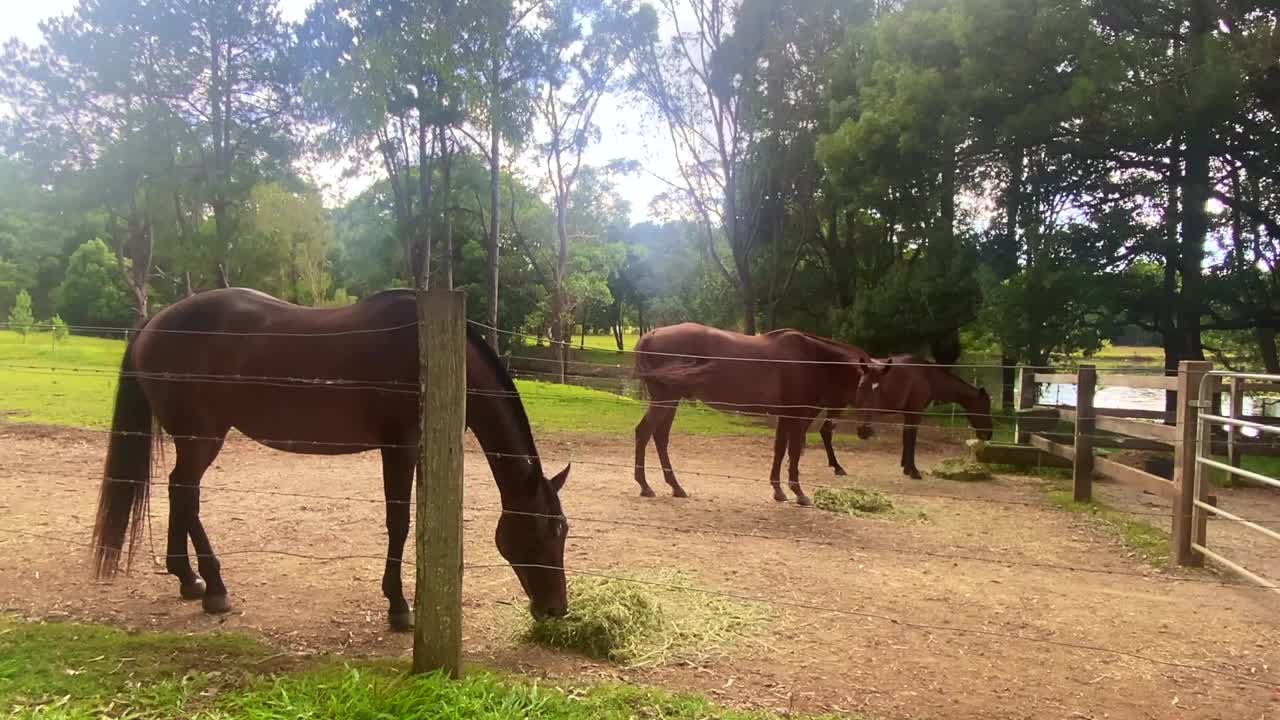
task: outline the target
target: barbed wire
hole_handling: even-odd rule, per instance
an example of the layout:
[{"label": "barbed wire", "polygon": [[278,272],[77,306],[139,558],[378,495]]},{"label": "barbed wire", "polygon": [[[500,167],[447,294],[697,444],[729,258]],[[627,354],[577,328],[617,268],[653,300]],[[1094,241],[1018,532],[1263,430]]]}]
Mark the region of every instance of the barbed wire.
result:
[{"label": "barbed wire", "polygon": [[[907,418],[929,418],[946,417],[947,413],[936,409],[910,410],[875,407],[864,409],[800,403],[737,402],[688,398],[666,400],[630,398],[610,393],[591,395],[524,390],[467,389],[467,394],[488,397],[506,397],[568,403],[596,402],[635,407],[677,407],[683,402],[698,410],[715,410],[724,414],[766,418],[815,420],[817,416],[791,415],[767,410],[813,410],[819,413],[836,410],[843,413],[881,415],[901,415]],[[150,372],[34,365],[0,364],[0,368],[35,374],[72,374],[97,375],[105,379],[127,377],[165,382],[224,384],[243,384],[298,389],[366,390],[410,395],[419,393],[418,383],[392,379],[354,379],[200,373]],[[901,423],[849,417],[830,420],[837,425],[848,424],[898,427]],[[981,413],[964,411],[965,417],[1009,421],[1017,420],[1017,416],[1002,412]],[[1111,439],[1122,433],[1102,431],[1085,436],[1098,439]],[[1075,409],[1068,405],[1039,405],[1037,409]],[[1114,415],[1094,415],[1076,420],[1112,419]],[[766,411],[748,410],[741,408],[762,408]],[[1158,422],[1149,422],[1155,427],[1163,424]],[[551,383],[536,383],[540,385],[559,385]],[[1179,439],[1166,444],[1178,444]],[[951,416],[958,414],[952,409]]]},{"label": "barbed wire", "polygon": [[[821,612],[830,614],[871,619],[921,631],[994,638],[1049,645],[1091,653],[1126,657],[1156,665],[1216,675],[1270,689],[1280,686],[1276,680],[1245,675],[1208,666],[1185,663],[1105,646],[1011,633],[985,628],[933,624],[907,620],[887,614],[848,608],[827,606],[814,603],[719,590],[663,581],[630,577],[593,570],[577,570],[560,566],[531,563],[504,563],[465,563],[461,569],[467,572],[498,569],[535,569],[556,571],[571,575],[590,577],[772,606]],[[323,562],[354,560],[369,560],[406,564],[411,562],[402,559],[360,554],[336,555],[320,555],[270,549],[232,549],[214,553],[220,557],[243,555],[276,555]],[[67,543],[92,550],[100,549],[94,544],[27,531],[0,527],[0,532],[50,541]],[[189,553],[174,557],[190,558]],[[170,556],[155,556],[155,561]]]},{"label": "barbed wire", "polygon": [[[109,332],[125,334],[143,333],[201,336],[264,337],[320,338],[375,334],[417,328],[420,324],[416,320],[412,322],[378,328],[369,328],[340,331],[318,332],[225,331],[208,330],[164,329],[147,326],[140,327],[77,325],[64,325],[65,329],[86,332]],[[0,322],[0,327],[14,329],[25,327],[52,330],[56,327],[48,323],[27,325],[9,322]]]}]

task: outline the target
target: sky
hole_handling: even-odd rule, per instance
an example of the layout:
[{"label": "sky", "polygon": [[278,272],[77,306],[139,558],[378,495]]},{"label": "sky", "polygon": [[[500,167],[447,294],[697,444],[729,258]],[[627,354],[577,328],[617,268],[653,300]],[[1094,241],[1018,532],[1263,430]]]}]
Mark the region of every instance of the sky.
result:
[{"label": "sky", "polygon": [[[651,124],[643,120],[645,113],[624,98],[610,97],[602,101],[596,113],[596,122],[601,131],[601,142],[593,146],[585,155],[585,164],[602,165],[616,159],[631,159],[641,162],[645,171],[617,178],[619,195],[630,204],[632,222],[641,222],[650,218],[649,210],[650,200],[668,188],[655,175],[662,177],[678,177],[678,169],[668,139]],[[5,41],[14,36],[31,45],[41,43],[40,20],[70,12],[78,0],[44,0],[40,2],[5,2],[5,30],[0,30],[0,37]],[[303,168],[323,190],[328,204],[337,204],[352,198],[378,177],[342,179],[343,165],[324,162],[306,164]],[[314,0],[278,0],[282,15],[288,21],[300,21]],[[545,176],[535,158],[525,156],[518,165],[533,183],[539,183]],[[670,34],[669,28],[662,28],[664,38]]]}]

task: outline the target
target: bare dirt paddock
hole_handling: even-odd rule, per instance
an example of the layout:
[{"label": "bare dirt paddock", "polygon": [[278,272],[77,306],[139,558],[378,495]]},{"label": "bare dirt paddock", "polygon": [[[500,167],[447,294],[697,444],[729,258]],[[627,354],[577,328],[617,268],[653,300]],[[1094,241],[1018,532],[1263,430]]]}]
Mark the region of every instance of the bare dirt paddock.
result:
[{"label": "bare dirt paddock", "polygon": [[[987,484],[905,480],[897,469],[897,442],[886,438],[841,454],[851,477],[832,478],[820,450],[810,449],[802,470],[809,486],[846,483],[915,494],[893,498],[906,512],[891,520],[848,517],[773,502],[765,480],[772,442],[767,438],[716,439],[676,437],[672,456],[692,499],[641,499],[630,476],[631,443],[627,440],[547,435],[538,438],[548,471],[576,461],[562,497],[572,525],[566,560],[569,568],[635,576],[676,569],[704,588],[846,611],[834,612],[773,605],[764,631],[716,662],[631,670],[526,646],[514,638],[523,596],[509,567],[470,570],[465,587],[467,653],[473,662],[564,680],[611,678],[706,693],[725,704],[809,713],[846,712],[873,718],[1280,718],[1280,597],[1269,591],[1225,584],[1229,578],[1208,571],[1161,573],[1130,557],[1114,537],[1088,518],[1051,508],[1039,480],[1006,476]],[[381,503],[233,492],[231,489],[381,499],[378,455],[329,458],[289,455],[235,439],[205,479],[203,519],[221,559],[235,610],[215,618],[178,599],[176,582],[144,559],[113,583],[93,582],[83,546],[0,533],[0,606],[29,616],[101,620],[129,627],[194,631],[237,629],[263,635],[286,651],[353,656],[407,654],[410,637],[387,633],[379,583],[386,544]],[[0,528],[88,542],[105,437],[98,433],[0,425]],[[467,455],[467,563],[501,563],[492,541],[498,494],[480,455]],[[150,541],[162,553],[167,510],[163,488],[156,488]],[[925,440],[920,449],[925,472],[960,446]],[[694,471],[760,477],[758,482],[694,475]],[[338,560],[321,560],[263,552],[276,549],[315,557],[362,556]],[[810,539],[824,544],[746,537],[747,533]],[[651,482],[664,489],[651,459]]]}]

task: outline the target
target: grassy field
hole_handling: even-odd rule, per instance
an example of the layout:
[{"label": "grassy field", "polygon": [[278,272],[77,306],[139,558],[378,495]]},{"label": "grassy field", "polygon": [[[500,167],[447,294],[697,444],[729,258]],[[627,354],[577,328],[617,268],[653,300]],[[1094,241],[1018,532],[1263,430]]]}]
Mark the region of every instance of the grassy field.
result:
[{"label": "grassy field", "polygon": [[[53,348],[47,336],[32,336],[26,343],[14,332],[0,332],[0,416],[12,421],[100,429],[109,426],[117,374],[124,345],[122,341],[73,336]],[[538,381],[516,380],[534,430],[541,431],[630,435],[645,410],[645,402],[608,392],[577,386]],[[698,405],[686,403],[680,410],[672,430],[677,434],[715,435],[772,434],[757,418],[724,414]],[[962,416],[953,416],[948,407],[935,407],[933,423],[961,428],[966,423]],[[997,418],[999,429],[997,440],[1009,437],[1012,426],[1008,418]]]},{"label": "grassy field", "polygon": [[[0,332],[0,415],[13,421],[101,429],[109,425],[116,381],[124,345],[122,341],[73,336],[53,348],[47,336],[31,336],[25,343],[16,332]],[[611,434],[630,434],[644,413],[645,404],[615,394],[576,386],[520,380],[517,384],[534,428],[541,431],[587,432]],[[676,432],[710,435],[768,433],[768,429],[748,418],[730,416],[701,407],[682,407],[674,427]]]},{"label": "grassy field", "polygon": [[436,675],[408,677],[403,661],[344,662],[295,660],[245,636],[227,633],[192,635],[168,633],[131,634],[114,628],[66,623],[33,623],[0,614],[0,715],[16,719],[83,720],[101,717],[220,720],[280,720],[302,718],[399,719],[412,720],[467,718],[478,720],[517,720],[534,717],[550,720],[628,720],[632,718],[665,718],[671,720],[772,720],[775,716],[725,710],[703,699],[617,685],[596,685],[567,689],[542,686],[473,668],[461,682],[449,682]]}]

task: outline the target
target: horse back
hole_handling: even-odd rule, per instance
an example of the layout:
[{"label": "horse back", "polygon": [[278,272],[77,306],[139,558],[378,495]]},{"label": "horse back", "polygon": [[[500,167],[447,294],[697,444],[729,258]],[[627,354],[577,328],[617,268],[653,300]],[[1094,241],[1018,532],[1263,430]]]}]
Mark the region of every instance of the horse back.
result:
[{"label": "horse back", "polygon": [[416,419],[418,366],[416,306],[411,291],[389,291],[344,308],[326,309],[303,308],[252,290],[233,288],[201,293],[166,308],[151,319],[130,347],[134,363],[159,422],[172,434],[216,434],[234,427],[259,440],[380,443],[412,437],[410,423]]}]

